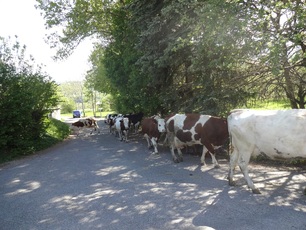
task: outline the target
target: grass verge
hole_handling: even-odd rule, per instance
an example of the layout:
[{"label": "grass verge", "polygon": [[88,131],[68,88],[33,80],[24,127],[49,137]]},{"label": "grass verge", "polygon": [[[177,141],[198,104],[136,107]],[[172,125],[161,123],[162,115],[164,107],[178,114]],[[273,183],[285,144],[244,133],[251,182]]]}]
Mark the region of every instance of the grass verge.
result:
[{"label": "grass verge", "polygon": [[10,149],[0,153],[0,163],[3,163],[29,155],[41,150],[47,149],[47,148],[51,147],[67,138],[70,133],[70,129],[68,125],[58,120],[54,119],[50,118],[52,119],[46,119],[46,122],[45,120],[47,126],[46,133],[43,135],[37,140],[33,140],[29,141],[25,144],[23,148],[17,149]]}]

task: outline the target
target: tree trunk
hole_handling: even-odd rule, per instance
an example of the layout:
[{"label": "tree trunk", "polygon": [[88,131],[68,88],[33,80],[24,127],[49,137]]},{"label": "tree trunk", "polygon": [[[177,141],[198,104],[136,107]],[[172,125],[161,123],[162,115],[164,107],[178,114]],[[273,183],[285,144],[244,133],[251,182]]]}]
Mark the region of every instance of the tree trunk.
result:
[{"label": "tree trunk", "polygon": [[292,109],[298,109],[298,106],[296,98],[295,99],[294,87],[293,83],[291,79],[290,73],[290,69],[285,67],[287,67],[290,66],[287,55],[287,48],[285,43],[283,46],[283,65],[285,82],[285,86],[284,86],[287,98],[289,99],[291,106]]},{"label": "tree trunk", "polygon": [[300,82],[298,93],[298,97],[299,101],[298,99],[299,108],[301,109],[305,109],[305,93],[304,91],[302,82]]}]

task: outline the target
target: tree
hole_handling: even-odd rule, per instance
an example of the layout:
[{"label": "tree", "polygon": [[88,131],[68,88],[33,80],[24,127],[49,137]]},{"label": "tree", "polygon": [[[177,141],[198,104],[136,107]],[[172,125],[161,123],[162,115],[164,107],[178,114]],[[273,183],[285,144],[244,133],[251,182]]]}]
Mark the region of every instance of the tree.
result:
[{"label": "tree", "polygon": [[73,102],[73,109],[79,109],[83,107],[82,104],[84,100],[83,95],[83,88],[82,84],[84,84],[80,81],[69,81],[71,82],[66,82],[59,85],[59,87],[60,91],[64,98],[62,101],[64,102],[66,101],[65,98],[69,100],[68,101]]},{"label": "tree", "polygon": [[173,112],[195,112],[224,115],[233,108],[243,105],[251,98],[287,97],[290,101],[292,108],[305,108],[305,26],[305,1],[261,0],[252,1],[246,0],[207,0],[169,1],[159,0],[89,1],[80,0],[68,7],[64,1],[52,1],[48,4],[38,1],[45,14],[47,25],[51,27],[65,24],[65,32],[60,40],[64,45],[77,43],[85,36],[97,35],[101,40],[91,57],[93,68],[88,74],[88,79],[94,79],[92,87],[98,90],[112,93],[118,111],[128,112],[141,110],[148,114],[158,113],[165,114]]},{"label": "tree", "polygon": [[148,92],[153,92],[157,94],[157,100],[162,106],[164,112],[197,112],[213,114],[225,113],[232,107],[243,103],[251,95],[242,88],[236,91],[236,84],[230,83],[232,77],[241,72],[237,67],[242,54],[236,48],[240,37],[238,33],[243,26],[235,16],[236,14],[235,6],[222,1],[133,1],[131,15],[136,15],[132,22],[135,28],[140,28],[136,47],[141,51],[141,56],[136,63],[141,73],[145,73],[149,83]]},{"label": "tree", "polygon": [[58,47],[57,58],[64,58],[70,55],[83,39],[94,35],[102,40],[107,39],[110,35],[109,30],[112,25],[110,22],[113,13],[112,9],[122,1],[115,2],[110,0],[94,0],[90,1],[84,0],[71,1],[59,0],[51,0],[47,1],[43,0],[36,0],[37,3],[36,8],[41,10],[43,14],[46,23],[45,24],[50,30],[61,27],[64,29],[60,32],[56,30],[48,35],[48,41],[51,47]]},{"label": "tree", "polygon": [[249,83],[258,88],[261,95],[269,95],[274,94],[279,95],[279,91],[289,99],[292,108],[305,108],[306,84],[306,30],[305,26],[306,18],[305,12],[306,8],[305,0],[291,1],[267,1],[259,0],[257,1],[233,1],[239,5],[240,18],[245,21],[246,28],[249,32],[256,51],[256,56],[251,52],[248,59],[249,78]]},{"label": "tree", "polygon": [[31,58],[30,62],[25,59],[25,46],[21,47],[17,41],[13,46],[5,38],[0,38],[0,124],[1,128],[0,133],[0,148],[5,153],[18,150],[26,152],[33,151],[33,142],[37,141],[45,135],[46,131],[46,126],[45,119],[47,116],[58,103],[59,99],[57,93],[57,85],[46,75],[38,70],[34,71],[35,67],[29,64],[35,60]]}]

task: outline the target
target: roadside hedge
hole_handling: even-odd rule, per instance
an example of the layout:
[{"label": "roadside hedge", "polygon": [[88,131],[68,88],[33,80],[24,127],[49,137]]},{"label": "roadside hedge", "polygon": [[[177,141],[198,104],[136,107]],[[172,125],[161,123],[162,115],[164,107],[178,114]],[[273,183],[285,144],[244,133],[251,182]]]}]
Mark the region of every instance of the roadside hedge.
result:
[{"label": "roadside hedge", "polygon": [[5,156],[3,155],[27,154],[35,151],[35,144],[42,140],[42,139],[46,133],[47,125],[45,118],[58,103],[59,98],[58,98],[56,89],[57,85],[46,76],[38,72],[32,72],[25,68],[18,71],[14,65],[5,63],[0,58],[0,144],[0,155]]}]

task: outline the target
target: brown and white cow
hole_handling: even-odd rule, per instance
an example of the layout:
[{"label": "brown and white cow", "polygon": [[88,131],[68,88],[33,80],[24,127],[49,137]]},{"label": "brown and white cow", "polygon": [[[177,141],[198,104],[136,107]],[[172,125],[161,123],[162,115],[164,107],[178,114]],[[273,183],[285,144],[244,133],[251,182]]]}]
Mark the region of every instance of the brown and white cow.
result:
[{"label": "brown and white cow", "polygon": [[[211,115],[189,114],[176,114],[168,119],[166,122],[167,138],[170,143],[171,152],[174,162],[177,163],[183,161],[183,158],[181,150],[184,146],[191,146],[197,144],[203,145],[201,160],[201,164],[205,166],[205,156],[208,150],[212,158],[212,161],[215,167],[220,167],[214,155],[215,149],[220,147],[227,141],[229,136],[228,131],[227,124],[227,120],[222,118],[210,116]],[[177,149],[178,157],[175,154],[175,149]]]},{"label": "brown and white cow", "polygon": [[148,147],[149,149],[152,145],[154,149],[153,155],[158,153],[157,144],[157,143],[162,133],[165,133],[166,129],[165,128],[165,120],[157,116],[153,116],[155,117],[146,118],[145,117],[141,123],[141,131],[147,141],[148,145]]},{"label": "brown and white cow", "polygon": [[[93,118],[82,118],[84,119],[80,119],[70,125],[74,128],[78,128],[78,131],[81,129],[82,128],[90,128],[92,129],[90,133],[91,135],[94,129],[94,131],[96,131],[100,132],[100,130],[96,120]],[[80,133],[78,132],[77,136]]]},{"label": "brown and white cow", "polygon": [[238,164],[248,185],[255,194],[261,193],[255,186],[248,173],[248,166],[251,156],[256,156],[261,155],[273,159],[306,158],[306,110],[302,109],[297,110],[234,110],[228,117],[228,127],[231,141],[231,145],[229,179],[229,183],[232,187],[235,184],[233,180],[234,168]]}]

